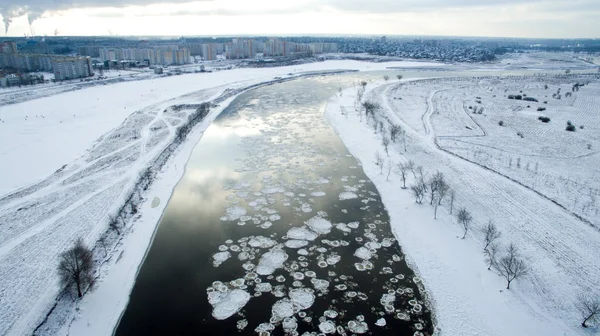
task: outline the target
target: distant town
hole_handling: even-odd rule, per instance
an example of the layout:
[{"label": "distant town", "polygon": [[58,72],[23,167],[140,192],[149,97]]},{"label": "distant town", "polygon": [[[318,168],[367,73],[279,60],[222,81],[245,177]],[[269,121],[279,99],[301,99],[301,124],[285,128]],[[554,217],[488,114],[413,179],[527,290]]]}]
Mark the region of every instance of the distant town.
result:
[{"label": "distant town", "polygon": [[403,59],[431,60],[450,63],[459,62],[493,62],[500,53],[530,50],[563,51],[589,53],[600,52],[600,40],[539,40],[525,39],[471,38],[393,37],[379,36],[375,37],[288,37],[282,38],[264,37],[242,38],[180,38],[176,39],[154,38],[82,37],[36,37],[8,38],[0,44],[0,87],[7,87],[86,78],[96,75],[102,77],[104,70],[146,68],[153,69],[155,73],[161,74],[164,68],[199,63],[201,72],[207,62],[225,62],[231,60],[243,60],[236,66],[259,67],[285,65],[323,60],[331,55],[342,58],[353,58],[360,56],[386,57],[390,60]]}]

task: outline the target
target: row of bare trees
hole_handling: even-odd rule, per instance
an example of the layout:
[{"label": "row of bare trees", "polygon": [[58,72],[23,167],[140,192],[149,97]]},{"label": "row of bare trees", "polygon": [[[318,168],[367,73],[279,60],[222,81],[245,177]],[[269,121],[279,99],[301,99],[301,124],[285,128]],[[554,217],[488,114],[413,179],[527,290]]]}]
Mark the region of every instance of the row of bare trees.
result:
[{"label": "row of bare trees", "polygon": [[[416,165],[411,159],[407,162],[393,163],[390,158],[388,162],[380,152],[375,152],[375,163],[380,169],[381,175],[387,167],[387,180],[393,169],[402,181],[402,189],[410,189],[417,203],[422,204],[427,198],[434,211],[434,218],[437,219],[437,211],[444,199],[448,198],[449,214],[453,213],[456,194],[446,181],[442,172],[437,172],[430,177],[426,177],[423,167]],[[490,220],[486,225],[476,231],[481,233],[483,237],[483,252],[488,270],[493,270],[506,281],[506,290],[509,290],[512,282],[527,275],[530,271],[526,261],[516,244],[512,242],[504,246],[500,242],[502,234],[494,222]],[[406,132],[399,126],[389,122],[389,126],[386,130],[377,113],[381,109],[380,105],[372,101],[362,101],[365,91],[366,81],[359,87],[355,107],[361,119],[364,112],[367,123],[371,122],[376,132],[381,132],[383,149],[387,157],[389,157],[389,146],[401,140],[404,144],[404,149],[406,153]],[[600,298],[587,295],[579,295],[576,302],[576,307],[582,318],[581,326],[586,327],[600,315]],[[473,216],[465,207],[461,207],[456,214],[456,219],[462,230],[462,239],[466,238],[468,232],[472,231],[474,220]],[[411,174],[415,182],[407,188],[407,182]],[[384,80],[388,81],[390,77],[385,76]]]}]

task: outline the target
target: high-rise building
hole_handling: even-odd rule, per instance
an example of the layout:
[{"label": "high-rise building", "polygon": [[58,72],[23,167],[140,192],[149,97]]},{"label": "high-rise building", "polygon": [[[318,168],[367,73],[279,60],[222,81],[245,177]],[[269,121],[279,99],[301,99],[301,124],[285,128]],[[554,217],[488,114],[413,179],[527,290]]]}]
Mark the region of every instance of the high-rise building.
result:
[{"label": "high-rise building", "polygon": [[14,54],[18,53],[17,46],[15,42],[11,41],[5,41],[0,44],[0,53],[3,53]]},{"label": "high-rise building", "polygon": [[91,76],[93,75],[91,61],[90,57],[60,57],[52,60],[52,68],[53,66],[55,80],[63,80],[81,78]]}]

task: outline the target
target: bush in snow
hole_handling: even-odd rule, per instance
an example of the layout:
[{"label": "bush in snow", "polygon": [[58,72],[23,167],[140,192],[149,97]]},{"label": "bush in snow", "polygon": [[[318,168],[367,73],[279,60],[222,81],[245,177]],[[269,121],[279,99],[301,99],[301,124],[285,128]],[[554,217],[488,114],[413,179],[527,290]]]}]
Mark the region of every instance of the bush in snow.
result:
[{"label": "bush in snow", "polygon": [[72,286],[76,287],[78,298],[83,297],[82,290],[87,287],[92,283],[93,252],[88,247],[84,245],[83,240],[80,238],[76,241],[74,246],[60,255],[60,260],[58,268],[58,273],[60,277],[60,284],[68,289]]}]

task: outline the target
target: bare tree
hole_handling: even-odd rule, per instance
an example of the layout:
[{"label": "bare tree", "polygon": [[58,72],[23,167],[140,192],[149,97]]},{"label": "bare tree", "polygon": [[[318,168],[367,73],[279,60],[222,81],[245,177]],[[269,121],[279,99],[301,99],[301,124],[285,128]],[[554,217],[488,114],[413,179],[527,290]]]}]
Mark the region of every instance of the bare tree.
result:
[{"label": "bare tree", "polygon": [[596,320],[597,317],[600,316],[600,298],[596,297],[592,297],[587,293],[583,293],[578,295],[576,306],[580,312],[583,322],[581,323],[582,327],[586,328],[588,327],[587,322]]},{"label": "bare tree", "polygon": [[487,269],[490,270],[494,266],[497,261],[497,257],[499,252],[500,252],[500,246],[496,243],[492,243],[494,244],[489,245],[487,249],[484,252],[484,253],[488,267]]},{"label": "bare tree", "polygon": [[401,178],[402,178],[403,184],[403,189],[406,189],[406,183],[407,173],[407,169],[408,169],[406,165],[402,163],[398,163],[397,166],[397,171]]},{"label": "bare tree", "polygon": [[416,173],[418,174],[420,179],[423,180],[424,178],[424,171],[423,167],[419,165],[415,169]]},{"label": "bare tree", "polygon": [[74,246],[60,255],[60,260],[58,268],[58,273],[60,277],[60,282],[62,286],[67,287],[74,285],[76,286],[77,292],[79,298],[83,297],[82,290],[92,283],[93,252],[82,242],[84,241],[80,238],[76,241]]},{"label": "bare tree", "polygon": [[426,189],[422,188],[422,185],[418,183],[416,184],[411,186],[411,189],[415,198],[416,203],[422,203],[422,201],[424,197],[425,190]]},{"label": "bare tree", "polygon": [[387,172],[386,181],[389,181],[389,178],[393,167],[393,163],[391,160],[391,159],[386,162],[386,166]]},{"label": "bare tree", "polygon": [[119,228],[118,222],[118,218],[114,215],[113,214],[109,214],[108,217],[109,227],[116,231],[119,236],[121,234]]},{"label": "bare tree", "polygon": [[458,221],[461,225],[463,227],[463,231],[464,233],[462,238],[461,239],[465,238],[469,228],[470,228],[472,220],[472,216],[465,208],[461,208],[458,213],[457,216]]},{"label": "bare tree", "polygon": [[437,211],[439,204],[440,206],[440,201],[439,203],[438,198],[440,197],[439,193],[436,197],[436,198],[433,204],[434,208],[434,219],[437,219]]},{"label": "bare tree", "polygon": [[382,156],[379,151],[376,151],[375,156],[375,162],[377,166],[379,166],[381,171],[382,171],[384,163],[384,160]]},{"label": "bare tree", "polygon": [[361,105],[367,119],[370,117],[375,118],[375,113],[380,107],[377,103],[369,101],[365,101]]},{"label": "bare tree", "polygon": [[416,178],[415,167],[415,163],[411,160],[409,160],[406,165],[407,169],[411,171],[414,177],[415,178]]},{"label": "bare tree", "polygon": [[453,212],[453,207],[455,199],[455,192],[454,190],[450,190],[450,214],[454,213]]},{"label": "bare tree", "polygon": [[484,245],[483,250],[486,251],[490,245],[493,245],[497,239],[498,240],[501,236],[501,233],[497,228],[491,219],[483,229],[482,227],[482,231],[484,235]]},{"label": "bare tree", "polygon": [[382,143],[383,147],[384,145],[384,150],[387,156],[389,156],[389,150],[388,148],[390,143],[390,139],[385,132],[384,134],[383,132]]},{"label": "bare tree", "polygon": [[411,186],[411,190],[412,190],[415,197],[416,202],[421,204],[424,198],[424,197],[427,190],[427,186],[422,176],[418,179],[418,180],[416,184]]},{"label": "bare tree", "polygon": [[445,183],[443,173],[437,172],[431,177],[428,184],[430,193],[430,205],[433,205],[434,201],[441,203],[441,198],[440,200],[437,196],[439,191]]},{"label": "bare tree", "polygon": [[404,77],[402,75],[398,75],[395,77],[399,80],[400,80]]},{"label": "bare tree", "polygon": [[390,137],[392,142],[396,142],[398,135],[400,135],[400,134],[402,130],[399,125],[392,125],[394,124],[390,125]]},{"label": "bare tree", "polygon": [[404,151],[407,152],[406,141],[406,130],[402,130],[401,128],[400,133],[400,134],[402,138],[403,143]]},{"label": "bare tree", "polygon": [[450,186],[446,183],[445,179],[444,181],[443,179],[438,187],[438,205],[441,205],[443,199],[450,189]]},{"label": "bare tree", "polygon": [[386,82],[388,82],[390,78],[388,75],[384,75],[383,78],[385,81]]},{"label": "bare tree", "polygon": [[501,257],[498,261],[494,263],[494,267],[500,275],[504,277],[507,282],[506,290],[510,289],[510,285],[512,281],[523,276],[527,274],[527,267],[524,260],[520,256],[517,248],[512,242],[508,247],[505,255]]}]

